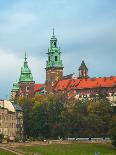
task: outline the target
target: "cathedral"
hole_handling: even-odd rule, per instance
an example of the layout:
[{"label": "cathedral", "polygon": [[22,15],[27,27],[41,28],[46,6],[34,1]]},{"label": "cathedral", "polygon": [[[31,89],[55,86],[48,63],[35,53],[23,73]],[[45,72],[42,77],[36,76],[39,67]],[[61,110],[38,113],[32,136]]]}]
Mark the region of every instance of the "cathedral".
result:
[{"label": "cathedral", "polygon": [[64,68],[63,63],[61,59],[61,51],[59,47],[58,46],[57,39],[54,33],[54,29],[53,28],[53,33],[50,40],[50,45],[47,53],[48,57],[46,63],[46,68],[45,66],[46,74],[46,78],[45,83],[35,83],[31,70],[28,65],[27,58],[25,53],[24,63],[21,69],[20,77],[17,81],[13,83],[13,87],[11,92],[12,100],[13,100],[19,96],[23,96],[32,98],[33,97],[37,94],[44,94],[48,92],[52,92],[56,93],[58,92],[62,92],[67,94],[69,98],[74,97],[78,99],[81,99],[85,97],[92,98],[96,97],[101,93],[106,95],[108,99],[112,102],[116,102],[116,76],[104,77],[98,77],[94,78],[89,76],[88,71],[88,69],[84,61],[84,59],[82,62],[78,70],[79,72],[78,76],[73,75],[75,74],[71,74],[64,76],[63,74],[63,70]]}]

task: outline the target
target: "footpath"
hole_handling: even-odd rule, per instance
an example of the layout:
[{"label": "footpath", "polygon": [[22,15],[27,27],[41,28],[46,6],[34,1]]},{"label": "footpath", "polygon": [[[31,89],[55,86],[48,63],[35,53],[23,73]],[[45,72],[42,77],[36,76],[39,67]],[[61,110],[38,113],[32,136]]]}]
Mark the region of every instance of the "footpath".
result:
[{"label": "footpath", "polygon": [[21,153],[17,152],[17,151],[5,146],[6,147],[2,146],[2,148],[0,145],[0,149],[13,153],[17,155],[23,155],[23,153]]}]

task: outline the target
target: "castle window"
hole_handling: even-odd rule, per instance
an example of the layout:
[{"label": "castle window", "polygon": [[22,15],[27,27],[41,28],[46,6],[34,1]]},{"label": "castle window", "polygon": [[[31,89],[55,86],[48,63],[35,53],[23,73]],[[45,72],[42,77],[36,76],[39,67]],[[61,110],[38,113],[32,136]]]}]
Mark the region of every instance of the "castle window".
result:
[{"label": "castle window", "polygon": [[56,42],[54,42],[54,47],[56,47]]},{"label": "castle window", "polygon": [[55,61],[57,61],[57,56],[55,56]]},{"label": "castle window", "polygon": [[26,88],[26,92],[29,92],[30,88],[28,85]]},{"label": "castle window", "polygon": [[49,57],[49,62],[50,60],[50,55]]}]

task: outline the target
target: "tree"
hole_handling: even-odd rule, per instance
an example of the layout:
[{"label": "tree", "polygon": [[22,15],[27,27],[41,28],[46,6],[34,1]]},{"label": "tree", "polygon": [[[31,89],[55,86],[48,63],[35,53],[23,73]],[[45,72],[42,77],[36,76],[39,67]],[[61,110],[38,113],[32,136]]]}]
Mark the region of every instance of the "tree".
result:
[{"label": "tree", "polygon": [[33,106],[32,99],[30,98],[23,97],[19,97],[17,102],[21,105],[23,112],[23,120],[24,134],[25,137],[29,137],[32,136],[34,124],[33,117],[33,110],[32,112]]},{"label": "tree", "polygon": [[48,107],[48,122],[50,130],[50,136],[56,138],[60,136],[61,137],[62,137],[64,133],[63,129],[62,118],[62,113],[65,109],[66,101],[67,103],[67,98],[65,94],[61,93],[56,93],[58,94],[54,94],[50,95],[50,93],[47,97]]},{"label": "tree", "polygon": [[[109,131],[111,122],[112,114],[112,108],[110,103],[105,97],[101,95],[96,101],[91,101],[86,98],[80,101],[73,98],[69,99],[67,98],[66,94],[62,93],[56,93],[58,94],[49,93],[51,94],[44,95],[40,94],[36,95],[33,99],[19,98],[19,103],[21,104],[24,114],[24,132],[28,137],[32,137],[37,138],[37,137],[44,138],[48,138],[69,137],[104,137],[109,136]],[[111,129],[114,129],[113,125]],[[113,130],[112,133],[114,132]]]},{"label": "tree", "polygon": [[88,106],[88,110],[89,114],[88,117],[90,117],[90,115],[93,115],[93,121],[92,125],[93,125],[97,128],[92,130],[94,131],[96,136],[99,137],[97,136],[102,137],[108,137],[109,135],[110,126],[112,115],[112,108],[111,104],[105,97],[101,97],[100,99],[95,102],[96,101],[91,101]]},{"label": "tree", "polygon": [[111,133],[112,146],[113,144],[116,148],[116,117],[115,115],[112,119],[111,126],[110,135]]}]

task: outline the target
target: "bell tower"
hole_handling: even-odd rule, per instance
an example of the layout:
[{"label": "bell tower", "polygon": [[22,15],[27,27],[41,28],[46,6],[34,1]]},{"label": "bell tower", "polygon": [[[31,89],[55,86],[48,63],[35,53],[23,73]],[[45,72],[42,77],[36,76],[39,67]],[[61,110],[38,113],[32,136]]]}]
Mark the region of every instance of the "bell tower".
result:
[{"label": "bell tower", "polygon": [[46,84],[49,90],[50,90],[55,83],[59,80],[62,79],[63,75],[63,66],[61,58],[61,54],[60,49],[57,44],[57,37],[56,39],[54,32],[54,28],[53,30],[53,34],[50,40],[50,46],[48,50],[48,59],[46,63]]},{"label": "bell tower", "polygon": [[79,70],[79,78],[87,78],[88,76],[88,69],[86,65],[85,64],[84,60],[83,60],[78,70]]}]

